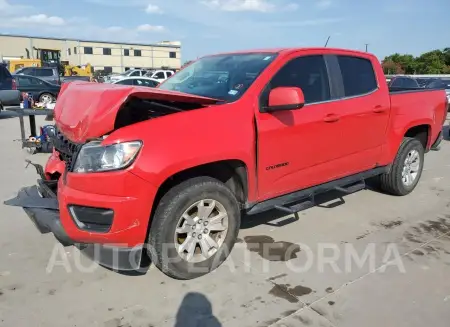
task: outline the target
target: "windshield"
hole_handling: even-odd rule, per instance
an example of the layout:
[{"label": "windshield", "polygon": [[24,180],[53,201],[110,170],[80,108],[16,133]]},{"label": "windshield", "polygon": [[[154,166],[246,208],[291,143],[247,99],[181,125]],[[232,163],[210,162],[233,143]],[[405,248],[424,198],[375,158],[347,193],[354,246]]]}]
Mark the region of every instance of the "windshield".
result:
[{"label": "windshield", "polygon": [[212,56],[200,59],[179,72],[158,87],[161,89],[177,91],[197,95],[218,99],[228,102],[232,102],[240,98],[252,84],[259,75],[276,57],[276,53],[248,53],[246,54],[231,54]]}]

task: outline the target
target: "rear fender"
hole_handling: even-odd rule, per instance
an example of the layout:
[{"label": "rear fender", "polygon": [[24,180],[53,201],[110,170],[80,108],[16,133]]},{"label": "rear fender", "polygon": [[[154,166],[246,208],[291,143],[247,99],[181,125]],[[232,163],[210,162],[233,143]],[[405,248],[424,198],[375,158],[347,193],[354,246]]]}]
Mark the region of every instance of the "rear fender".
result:
[{"label": "rear fender", "polygon": [[[432,119],[422,119],[414,120],[405,124],[394,124],[393,128],[391,128],[387,136],[387,140],[383,147],[383,157],[379,165],[386,165],[390,164],[394,161],[402,141],[406,134],[411,128],[422,125],[428,125],[429,127],[427,145],[427,150],[431,146],[434,134],[438,135],[439,131],[436,133],[433,132],[431,127],[434,123]],[[398,115],[395,119],[400,118]]]}]

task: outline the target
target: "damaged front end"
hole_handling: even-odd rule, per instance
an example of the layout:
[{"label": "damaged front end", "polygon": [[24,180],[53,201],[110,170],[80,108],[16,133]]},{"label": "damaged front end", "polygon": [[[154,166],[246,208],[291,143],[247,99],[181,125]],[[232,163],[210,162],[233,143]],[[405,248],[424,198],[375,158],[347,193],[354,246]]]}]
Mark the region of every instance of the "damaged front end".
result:
[{"label": "damaged front end", "polygon": [[59,178],[63,175],[66,169],[71,166],[74,156],[81,146],[81,144],[75,144],[63,136],[55,126],[55,132],[51,137],[51,141],[54,147],[54,151],[48,161],[45,169],[40,165],[27,160],[27,167],[33,166],[40,178],[35,185],[20,189],[16,197],[4,202],[5,205],[22,207],[27,214],[42,234],[53,233],[56,239],[66,246],[75,244],[66,233],[61,223],[59,216],[59,206],[57,196]]},{"label": "damaged front end", "polygon": [[[42,234],[53,233],[56,239],[65,246],[73,245],[74,243],[69,237],[62,226],[59,217],[59,207],[55,191],[56,183],[55,181],[47,181],[43,179],[39,179],[37,185],[23,188],[20,190],[15,198],[5,201],[4,204],[7,205],[22,207],[38,229]],[[42,166],[34,164],[41,169],[42,169]]]},{"label": "damaged front end", "polygon": [[[45,169],[40,165],[27,160],[27,167],[33,166],[40,177],[35,185],[20,189],[17,196],[4,202],[5,205],[21,207],[25,212],[41,234],[45,234],[52,233],[57,240],[64,246],[75,246],[87,257],[101,265],[116,271],[140,271],[143,251],[143,247],[123,248],[93,243],[87,243],[76,241],[70,238],[65,229],[61,221],[60,211],[65,209],[60,207],[58,199],[58,184],[63,182],[66,174],[72,167],[77,154],[83,145],[74,143],[64,137],[56,128],[56,132],[52,139],[54,150],[47,163]],[[90,220],[97,220],[98,216],[92,215]],[[86,222],[86,228],[90,226]]]}]

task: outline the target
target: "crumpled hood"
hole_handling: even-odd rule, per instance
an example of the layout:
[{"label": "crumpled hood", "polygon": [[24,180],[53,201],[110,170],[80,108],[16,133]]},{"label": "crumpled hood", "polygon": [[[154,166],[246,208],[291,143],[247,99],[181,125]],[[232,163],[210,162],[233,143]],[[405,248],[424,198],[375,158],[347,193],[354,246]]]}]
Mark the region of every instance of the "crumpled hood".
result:
[{"label": "crumpled hood", "polygon": [[177,102],[194,103],[205,105],[217,103],[220,100],[172,91],[161,90],[157,88],[139,87],[74,81],[69,83],[63,84],[54,111],[54,116],[58,129],[68,138],[72,141],[78,143],[83,143],[90,139],[98,138],[113,130],[117,113],[125,101],[130,97],[138,97],[144,99],[171,101]]}]

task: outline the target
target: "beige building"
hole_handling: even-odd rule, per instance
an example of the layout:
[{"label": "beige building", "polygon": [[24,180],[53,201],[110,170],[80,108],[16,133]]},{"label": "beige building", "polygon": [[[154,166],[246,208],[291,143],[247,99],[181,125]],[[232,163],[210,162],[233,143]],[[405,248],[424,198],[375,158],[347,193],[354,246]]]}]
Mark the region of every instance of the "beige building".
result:
[{"label": "beige building", "polygon": [[61,51],[60,61],[68,61],[70,65],[84,65],[88,63],[92,65],[95,70],[103,70],[119,73],[129,69],[138,68],[153,68],[157,69],[164,68],[177,69],[181,67],[181,43],[177,41],[165,41],[153,44],[123,43],[115,43],[100,41],[38,37],[34,37],[18,35],[4,35],[0,34],[0,59],[7,60],[24,58],[37,59],[37,49],[49,49]]}]

